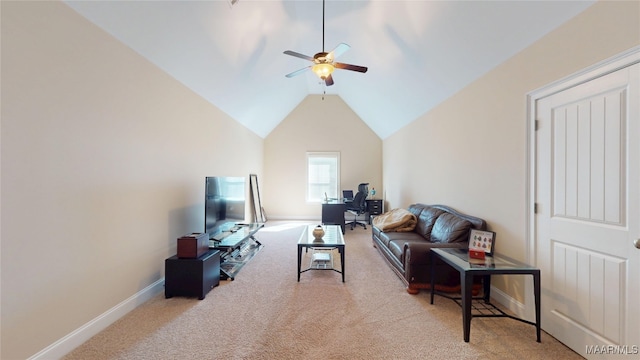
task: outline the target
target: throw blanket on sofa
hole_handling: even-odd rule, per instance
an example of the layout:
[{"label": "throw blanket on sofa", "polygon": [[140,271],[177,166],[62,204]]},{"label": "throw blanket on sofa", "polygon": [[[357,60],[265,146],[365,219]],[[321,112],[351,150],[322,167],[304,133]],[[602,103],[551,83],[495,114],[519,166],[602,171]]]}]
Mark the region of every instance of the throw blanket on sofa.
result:
[{"label": "throw blanket on sofa", "polygon": [[407,210],[406,209],[398,208],[385,213],[374,218],[373,225],[384,232],[406,232],[413,231],[417,223],[417,219],[415,215]]}]

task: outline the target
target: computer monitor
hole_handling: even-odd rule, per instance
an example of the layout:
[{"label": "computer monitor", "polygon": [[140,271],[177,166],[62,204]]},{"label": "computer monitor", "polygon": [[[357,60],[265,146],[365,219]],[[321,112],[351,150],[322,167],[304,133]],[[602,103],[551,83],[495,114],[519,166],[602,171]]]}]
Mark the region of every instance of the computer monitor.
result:
[{"label": "computer monitor", "polygon": [[343,199],[347,201],[352,201],[354,197],[353,190],[343,190]]}]

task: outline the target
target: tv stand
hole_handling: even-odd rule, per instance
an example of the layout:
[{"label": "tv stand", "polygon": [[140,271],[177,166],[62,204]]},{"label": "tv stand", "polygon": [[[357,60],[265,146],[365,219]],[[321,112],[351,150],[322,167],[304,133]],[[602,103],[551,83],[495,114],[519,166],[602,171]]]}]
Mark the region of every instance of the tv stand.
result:
[{"label": "tv stand", "polygon": [[263,245],[254,237],[255,233],[264,226],[264,223],[252,223],[250,224],[238,224],[227,233],[222,236],[220,241],[216,241],[210,248],[220,251],[220,279],[227,280],[234,280],[236,275],[245,264],[260,250]]}]

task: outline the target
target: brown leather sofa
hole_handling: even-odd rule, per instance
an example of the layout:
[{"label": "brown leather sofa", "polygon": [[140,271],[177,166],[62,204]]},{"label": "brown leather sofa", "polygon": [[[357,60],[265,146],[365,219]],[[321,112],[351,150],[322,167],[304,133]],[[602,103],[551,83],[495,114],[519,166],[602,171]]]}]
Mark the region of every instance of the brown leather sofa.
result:
[{"label": "brown leather sofa", "polygon": [[[408,207],[408,211],[416,215],[417,223],[413,232],[383,232],[376,226],[372,225],[372,236],[374,245],[388,262],[391,267],[407,286],[407,291],[411,294],[417,294],[420,289],[430,289],[431,276],[431,248],[468,248],[469,233],[471,229],[486,230],[486,222],[482,219],[461,213],[447,206],[437,205],[413,204]],[[460,274],[447,264],[438,262],[436,266],[436,290],[451,292],[460,291]]]}]

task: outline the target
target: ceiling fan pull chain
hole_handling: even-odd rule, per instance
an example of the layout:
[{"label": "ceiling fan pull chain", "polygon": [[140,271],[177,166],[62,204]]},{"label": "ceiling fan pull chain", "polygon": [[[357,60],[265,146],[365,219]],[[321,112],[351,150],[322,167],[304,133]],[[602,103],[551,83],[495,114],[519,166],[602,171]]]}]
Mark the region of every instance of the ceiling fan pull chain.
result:
[{"label": "ceiling fan pull chain", "polygon": [[325,52],[325,0],[323,0],[323,13],[322,32],[322,52]]}]

